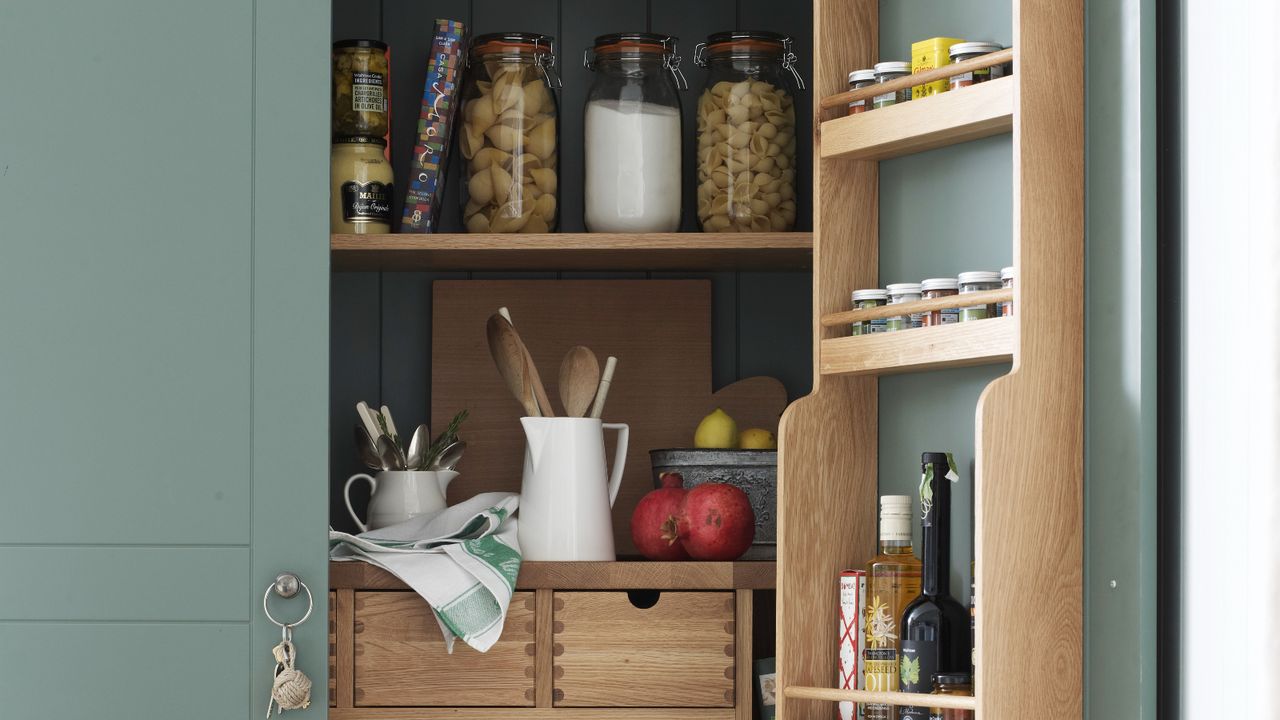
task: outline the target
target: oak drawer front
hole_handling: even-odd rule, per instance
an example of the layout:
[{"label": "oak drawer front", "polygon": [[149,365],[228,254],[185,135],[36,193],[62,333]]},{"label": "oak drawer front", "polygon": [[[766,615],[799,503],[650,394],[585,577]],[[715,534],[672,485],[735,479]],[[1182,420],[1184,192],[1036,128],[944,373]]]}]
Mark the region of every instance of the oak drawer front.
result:
[{"label": "oak drawer front", "polygon": [[360,707],[395,706],[441,707],[446,706],[534,706],[534,592],[518,592],[514,594],[500,639],[487,653],[481,654],[457,639],[452,656],[448,654],[437,622],[426,602],[413,592],[355,592],[355,706]]},{"label": "oak drawer front", "polygon": [[554,700],[555,707],[732,707],[734,703],[734,594],[730,592],[661,592],[652,608],[638,608],[624,592],[556,592],[553,605]]}]

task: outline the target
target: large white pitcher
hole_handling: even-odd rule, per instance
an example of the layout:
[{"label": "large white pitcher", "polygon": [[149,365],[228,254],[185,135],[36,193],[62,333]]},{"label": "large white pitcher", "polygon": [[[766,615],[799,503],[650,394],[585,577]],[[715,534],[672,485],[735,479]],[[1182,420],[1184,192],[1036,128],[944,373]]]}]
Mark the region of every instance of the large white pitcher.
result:
[{"label": "large white pitcher", "polygon": [[[524,559],[538,561],[616,560],[610,512],[621,483],[628,445],[629,429],[627,424],[603,423],[600,419],[565,417],[523,417],[522,422],[527,438],[519,514],[518,537]],[[607,473],[603,429],[617,430],[619,434],[611,473]]]}]

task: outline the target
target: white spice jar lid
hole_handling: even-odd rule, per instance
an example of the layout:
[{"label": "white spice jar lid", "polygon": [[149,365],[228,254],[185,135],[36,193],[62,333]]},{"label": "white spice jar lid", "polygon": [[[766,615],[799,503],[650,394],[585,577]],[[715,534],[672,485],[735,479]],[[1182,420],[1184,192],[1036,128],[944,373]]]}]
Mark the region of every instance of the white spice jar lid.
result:
[{"label": "white spice jar lid", "polygon": [[886,290],[889,295],[914,294],[920,294],[922,291],[922,283],[896,283],[886,285]]},{"label": "white spice jar lid", "polygon": [[863,69],[853,71],[848,74],[848,83],[852,84],[856,82],[867,81],[873,81],[875,78],[875,70],[871,69]]},{"label": "white spice jar lid", "polygon": [[911,74],[911,66],[909,62],[901,61],[886,61],[875,64],[874,71],[877,74],[892,73],[902,73]]},{"label": "white spice jar lid", "polygon": [[930,278],[924,280],[921,284],[922,291],[939,290],[958,290],[958,282],[956,278]]},{"label": "white spice jar lid", "polygon": [[984,54],[1001,50],[1003,49],[1002,45],[993,42],[985,41],[974,41],[954,44],[949,47],[949,56],[953,58],[958,55],[965,54],[981,53]]},{"label": "white spice jar lid", "polygon": [[992,271],[969,271],[959,273],[958,277],[958,281],[961,285],[969,283],[996,283],[1000,282],[1001,278],[999,273]]},{"label": "white spice jar lid", "polygon": [[1000,277],[1002,281],[1006,279],[1012,279],[1015,273],[1015,269],[1013,266],[1003,267],[1000,273]]},{"label": "white spice jar lid", "polygon": [[884,289],[876,289],[862,289],[853,291],[852,296],[852,301],[857,302],[861,300],[887,300],[887,293]]}]

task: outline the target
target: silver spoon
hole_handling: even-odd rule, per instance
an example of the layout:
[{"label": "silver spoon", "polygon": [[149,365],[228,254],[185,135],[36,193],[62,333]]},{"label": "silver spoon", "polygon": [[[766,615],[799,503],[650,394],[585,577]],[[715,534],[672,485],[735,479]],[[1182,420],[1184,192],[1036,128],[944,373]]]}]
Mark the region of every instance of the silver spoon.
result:
[{"label": "silver spoon", "polygon": [[457,465],[466,449],[467,445],[465,441],[456,441],[442,450],[440,454],[432,463],[432,469],[437,470],[453,470]]},{"label": "silver spoon", "polygon": [[362,424],[358,423],[354,427],[354,433],[355,441],[360,458],[371,470],[383,470],[382,461],[373,441],[368,432]]},{"label": "silver spoon", "polygon": [[415,430],[410,440],[407,457],[407,469],[421,470],[425,460],[425,455],[430,445],[429,427],[425,424],[420,424]]},{"label": "silver spoon", "polygon": [[380,435],[377,440],[377,446],[382,463],[383,471],[400,470],[404,470],[404,461],[403,454],[395,444],[385,435]]}]

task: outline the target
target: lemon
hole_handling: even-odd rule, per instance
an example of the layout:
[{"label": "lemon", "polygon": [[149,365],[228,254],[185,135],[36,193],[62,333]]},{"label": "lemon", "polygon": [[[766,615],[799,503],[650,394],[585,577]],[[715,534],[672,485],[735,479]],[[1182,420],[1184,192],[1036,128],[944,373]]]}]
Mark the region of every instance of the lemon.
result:
[{"label": "lemon", "polygon": [[731,449],[737,447],[738,435],[736,421],[720,408],[716,409],[701,420],[695,432],[694,441],[694,447],[699,448]]},{"label": "lemon", "polygon": [[775,450],[777,447],[777,440],[773,433],[768,430],[759,428],[751,428],[741,432],[739,436],[739,446],[741,449],[764,450]]}]

